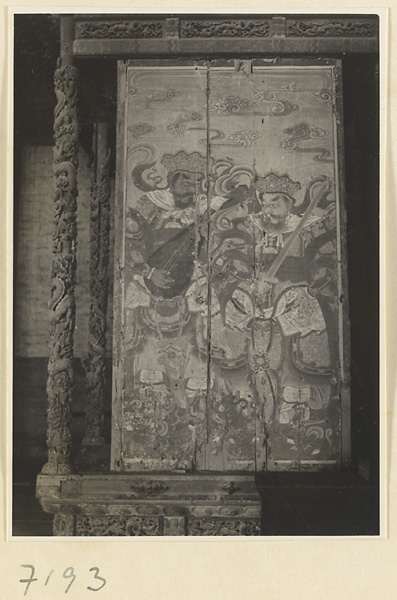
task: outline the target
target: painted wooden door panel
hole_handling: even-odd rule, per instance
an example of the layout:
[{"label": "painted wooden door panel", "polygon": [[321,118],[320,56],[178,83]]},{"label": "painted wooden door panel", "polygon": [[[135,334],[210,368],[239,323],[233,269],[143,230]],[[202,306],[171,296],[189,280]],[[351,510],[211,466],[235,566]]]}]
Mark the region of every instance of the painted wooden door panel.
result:
[{"label": "painted wooden door panel", "polygon": [[115,289],[115,358],[112,467],[124,470],[172,470],[253,471],[267,469],[316,469],[337,466],[348,453],[345,417],[349,412],[345,380],[346,308],[341,286],[344,279],[341,239],[343,228],[339,175],[339,123],[334,65],[239,63],[140,67],[131,62],[121,66],[119,86],[118,202]]}]

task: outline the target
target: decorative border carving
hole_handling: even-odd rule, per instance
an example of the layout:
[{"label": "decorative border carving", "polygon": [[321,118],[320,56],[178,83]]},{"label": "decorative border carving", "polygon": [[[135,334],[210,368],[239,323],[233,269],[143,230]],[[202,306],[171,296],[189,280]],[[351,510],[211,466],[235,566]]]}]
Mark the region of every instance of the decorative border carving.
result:
[{"label": "decorative border carving", "polygon": [[160,536],[160,518],[150,517],[131,517],[105,515],[101,516],[76,516],[76,535],[79,536]]},{"label": "decorative border carving", "polygon": [[160,527],[162,518],[146,517],[129,517],[127,524],[127,535],[132,536],[161,536]]},{"label": "decorative border carving", "polygon": [[59,62],[54,77],[57,102],[55,109],[54,130],[54,173],[55,179],[52,276],[52,296],[49,302],[51,313],[47,390],[48,400],[48,425],[47,429],[48,461],[41,472],[46,473],[62,474],[70,472],[71,436],[70,430],[73,375],[73,336],[75,324],[76,247],[77,231],[76,220],[77,196],[78,192],[76,178],[78,159],[79,130],[77,108],[78,71],[76,67],[68,65],[61,67]]},{"label": "decorative border carving", "polygon": [[109,515],[96,516],[68,515],[57,513],[54,517],[54,535],[61,536],[117,536],[186,536],[255,536],[260,535],[260,519],[228,518],[230,519],[210,518],[189,518],[177,516],[167,517],[148,517]]},{"label": "decorative border carving", "polygon": [[269,20],[226,20],[222,21],[208,20],[200,20],[196,21],[181,21],[180,26],[180,38],[207,37],[268,37],[270,27]]},{"label": "decorative border carving", "polygon": [[127,522],[126,518],[122,516],[109,516],[105,515],[99,517],[95,516],[76,516],[76,536],[126,536]]},{"label": "decorative border carving", "polygon": [[148,22],[140,21],[81,21],[76,23],[75,32],[76,39],[101,39],[105,38],[110,39],[128,39],[151,38],[161,38],[163,35],[163,22],[159,21],[152,21]]},{"label": "decorative border carving", "polygon": [[191,536],[195,535],[200,536],[238,536],[242,535],[247,536],[255,536],[260,535],[260,520],[224,519],[189,519],[188,526],[188,535]]},{"label": "decorative border carving", "polygon": [[185,20],[171,19],[147,21],[133,20],[103,20],[77,21],[75,25],[75,39],[155,39],[166,37],[179,38],[230,38],[285,37],[333,37],[376,37],[378,27],[375,19],[326,19],[291,19],[283,17],[271,16],[266,19],[226,19],[221,20],[211,19]]},{"label": "decorative border carving", "polygon": [[309,20],[301,20],[287,21],[287,37],[342,37],[376,37],[377,33],[377,23],[373,20],[345,20],[341,19],[332,21],[328,19],[320,20],[315,21]]}]

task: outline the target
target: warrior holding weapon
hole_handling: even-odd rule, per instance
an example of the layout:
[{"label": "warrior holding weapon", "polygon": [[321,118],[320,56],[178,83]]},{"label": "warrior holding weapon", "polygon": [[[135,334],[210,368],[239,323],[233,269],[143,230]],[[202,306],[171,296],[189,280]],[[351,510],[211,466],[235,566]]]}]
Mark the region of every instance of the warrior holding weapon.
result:
[{"label": "warrior holding weapon", "polygon": [[[282,401],[279,418],[281,423],[288,423],[296,411],[291,411],[291,404],[297,406],[301,398],[305,400],[311,396],[311,406],[319,407],[327,402],[323,388],[308,385],[291,365],[291,336],[306,336],[313,333],[319,334],[327,329],[321,307],[316,298],[310,293],[308,285],[311,277],[309,256],[302,235],[318,235],[323,232],[321,221],[325,213],[324,209],[329,203],[327,199],[332,189],[331,181],[325,177],[318,177],[310,183],[303,204],[300,208],[301,215],[292,212],[295,208],[293,198],[285,191],[266,198],[265,192],[260,192],[259,196],[262,203],[262,224],[253,216],[257,240],[257,273],[255,295],[255,314],[249,351],[249,363],[253,373],[252,382],[259,403],[262,407],[265,424],[272,422],[279,387],[281,391]],[[306,418],[309,413],[306,406]]]},{"label": "warrior holding weapon", "polygon": [[[245,266],[254,265],[254,278],[248,275],[245,281],[236,277],[234,285],[229,285],[225,298],[220,297],[226,327],[251,332],[248,348],[248,361],[252,375],[251,385],[261,412],[261,419],[268,424],[274,420],[276,401],[281,395],[280,423],[288,423],[294,415],[290,405],[298,405],[295,396],[309,397],[309,407],[318,408],[325,405],[329,396],[329,386],[318,386],[330,372],[329,368],[325,369],[313,369],[314,377],[312,386],[302,383],[302,375],[291,364],[292,341],[305,336],[315,348],[321,340],[317,334],[325,332],[321,339],[328,347],[326,327],[322,307],[313,293],[313,266],[316,250],[334,237],[332,217],[334,203],[327,198],[332,190],[332,183],[326,176],[317,177],[310,182],[302,203],[297,207],[293,195],[301,186],[293,182],[286,176],[279,177],[272,173],[264,178],[257,178],[256,187],[261,210],[252,215],[246,206],[245,213],[253,231],[255,250],[248,255]],[[225,212],[231,217],[233,210],[225,204],[216,218],[221,221]],[[237,251],[226,251],[238,263]],[[244,212],[244,205],[238,205],[239,212]],[[235,236],[243,237],[235,227]],[[321,348],[322,353],[327,355],[328,349]]]}]

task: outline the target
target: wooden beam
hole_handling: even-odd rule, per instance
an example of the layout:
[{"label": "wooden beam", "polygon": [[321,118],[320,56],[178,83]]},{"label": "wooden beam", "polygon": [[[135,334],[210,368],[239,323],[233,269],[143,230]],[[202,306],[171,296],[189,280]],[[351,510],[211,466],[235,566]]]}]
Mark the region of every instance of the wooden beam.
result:
[{"label": "wooden beam", "polygon": [[218,38],[214,39],[200,38],[181,39],[177,38],[145,39],[79,39],[74,41],[73,46],[74,56],[81,58],[104,56],[115,58],[127,58],[147,56],[181,56],[209,56],[262,56],[266,54],[278,55],[283,54],[309,54],[378,53],[378,39],[374,37],[360,38],[325,38],[295,38],[273,37],[271,38],[256,38],[230,39]]}]

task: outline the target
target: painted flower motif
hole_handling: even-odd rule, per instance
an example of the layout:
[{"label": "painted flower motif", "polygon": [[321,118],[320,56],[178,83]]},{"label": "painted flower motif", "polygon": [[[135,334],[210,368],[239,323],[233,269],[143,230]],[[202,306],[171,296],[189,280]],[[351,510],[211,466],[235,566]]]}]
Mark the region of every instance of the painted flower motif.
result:
[{"label": "painted flower motif", "polygon": [[257,372],[265,370],[268,370],[270,367],[269,357],[267,353],[259,353],[261,354],[257,354],[252,357],[253,363],[253,369],[256,373]]}]

